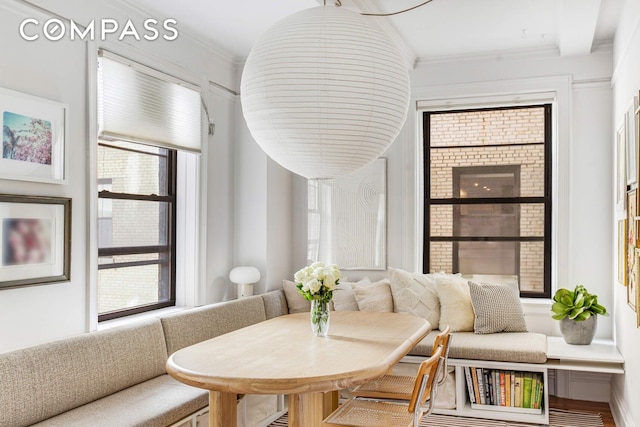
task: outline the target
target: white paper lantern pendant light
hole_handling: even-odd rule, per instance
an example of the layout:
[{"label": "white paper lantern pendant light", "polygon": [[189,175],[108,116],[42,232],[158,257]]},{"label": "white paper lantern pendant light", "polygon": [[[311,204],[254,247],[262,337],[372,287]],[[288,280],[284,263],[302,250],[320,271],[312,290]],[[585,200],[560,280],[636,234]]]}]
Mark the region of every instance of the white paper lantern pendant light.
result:
[{"label": "white paper lantern pendant light", "polygon": [[262,35],[248,56],[241,80],[241,97],[243,113],[252,136],[269,157],[287,169],[306,178],[335,178],[357,170],[379,157],[396,138],[406,119],[410,96],[409,74],[402,57],[389,38],[372,19],[341,7],[320,6],[296,13],[278,22]]}]

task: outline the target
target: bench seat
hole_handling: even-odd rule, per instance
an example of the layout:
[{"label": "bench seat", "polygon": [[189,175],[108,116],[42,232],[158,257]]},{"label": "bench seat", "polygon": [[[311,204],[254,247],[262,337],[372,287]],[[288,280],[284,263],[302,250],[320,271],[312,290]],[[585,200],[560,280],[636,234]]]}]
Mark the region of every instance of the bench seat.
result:
[{"label": "bench seat", "polygon": [[104,427],[120,427],[124,426],[135,427],[157,427],[170,425],[207,406],[209,397],[206,390],[188,386],[177,381],[165,374],[130,387],[95,401],[84,405],[43,421],[34,425],[40,427],[58,427],[81,426]]},{"label": "bench seat", "polygon": [[[547,336],[542,334],[527,332],[506,332],[491,334],[476,334],[472,332],[455,332],[452,336],[450,347],[449,357],[453,359],[465,359],[522,363],[545,363],[547,359]],[[408,355],[429,357],[435,336],[441,331],[435,330],[425,337]]]}]

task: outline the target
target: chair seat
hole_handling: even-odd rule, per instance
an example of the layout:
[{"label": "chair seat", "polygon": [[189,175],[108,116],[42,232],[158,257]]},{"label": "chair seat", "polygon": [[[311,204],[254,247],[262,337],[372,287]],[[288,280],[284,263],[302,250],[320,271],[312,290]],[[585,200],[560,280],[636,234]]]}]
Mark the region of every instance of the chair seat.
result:
[{"label": "chair seat", "polygon": [[351,391],[352,395],[358,397],[358,396],[376,398],[380,398],[404,400],[410,400],[413,390],[415,381],[415,377],[410,376],[392,375],[385,375],[382,377],[361,385],[355,388]]},{"label": "chair seat", "polygon": [[409,413],[407,404],[403,404],[375,401],[355,399],[350,399],[344,403],[328,417],[323,422],[323,427],[344,426],[370,427],[411,426],[413,421],[413,415]]}]

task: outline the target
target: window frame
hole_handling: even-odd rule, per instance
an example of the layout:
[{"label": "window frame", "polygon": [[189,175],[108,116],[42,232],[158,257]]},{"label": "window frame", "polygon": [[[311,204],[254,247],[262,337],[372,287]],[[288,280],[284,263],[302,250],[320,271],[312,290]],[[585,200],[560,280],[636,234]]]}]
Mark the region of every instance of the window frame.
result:
[{"label": "window frame", "polygon": [[[98,199],[149,201],[169,203],[167,240],[165,245],[115,247],[103,248],[98,247],[98,258],[108,256],[143,254],[151,254],[158,253],[158,261],[139,261],[109,264],[98,264],[98,270],[114,268],[122,268],[156,264],[160,265],[164,264],[163,255],[168,256],[168,282],[165,290],[159,281],[158,286],[158,292],[167,294],[169,298],[153,303],[140,305],[133,307],[114,310],[102,313],[98,312],[98,322],[120,318],[153,310],[176,306],[176,270],[177,258],[176,254],[177,182],[177,150],[164,147],[158,147],[167,150],[167,192],[166,196],[123,193],[106,190],[98,191]],[[114,145],[105,140],[99,139],[97,145],[152,156],[159,156],[156,154]]]},{"label": "window frame", "polygon": [[[426,274],[429,270],[430,260],[430,243],[436,241],[456,242],[465,241],[540,241],[540,238],[522,237],[504,240],[499,238],[473,237],[455,236],[445,237],[430,237],[430,231],[431,205],[444,205],[459,206],[465,204],[511,204],[540,203],[544,204],[544,243],[543,292],[520,292],[521,298],[551,298],[552,284],[552,195],[553,109],[551,102],[525,104],[523,105],[510,105],[491,107],[432,110],[422,111],[423,161],[423,193],[422,197],[423,211],[422,272]],[[468,198],[430,199],[431,183],[430,120],[432,115],[471,112],[521,109],[543,107],[544,111],[544,194],[538,197],[490,198]],[[513,144],[498,144],[502,146],[533,145],[517,143]],[[471,148],[476,146],[457,145],[456,148]]]}]

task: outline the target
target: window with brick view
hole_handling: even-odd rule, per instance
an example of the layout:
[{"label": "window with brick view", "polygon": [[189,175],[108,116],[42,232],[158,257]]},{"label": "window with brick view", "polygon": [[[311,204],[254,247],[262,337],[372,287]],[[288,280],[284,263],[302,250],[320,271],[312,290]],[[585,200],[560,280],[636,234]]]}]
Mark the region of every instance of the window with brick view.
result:
[{"label": "window with brick view", "polygon": [[425,175],[423,272],[442,271],[461,274],[481,282],[518,282],[523,297],[550,297],[551,227],[551,105],[433,112],[425,112],[423,118]]},{"label": "window with brick view", "polygon": [[120,141],[100,141],[98,147],[98,309],[99,320],[106,320],[152,309],[175,305],[175,226],[176,150]]}]

